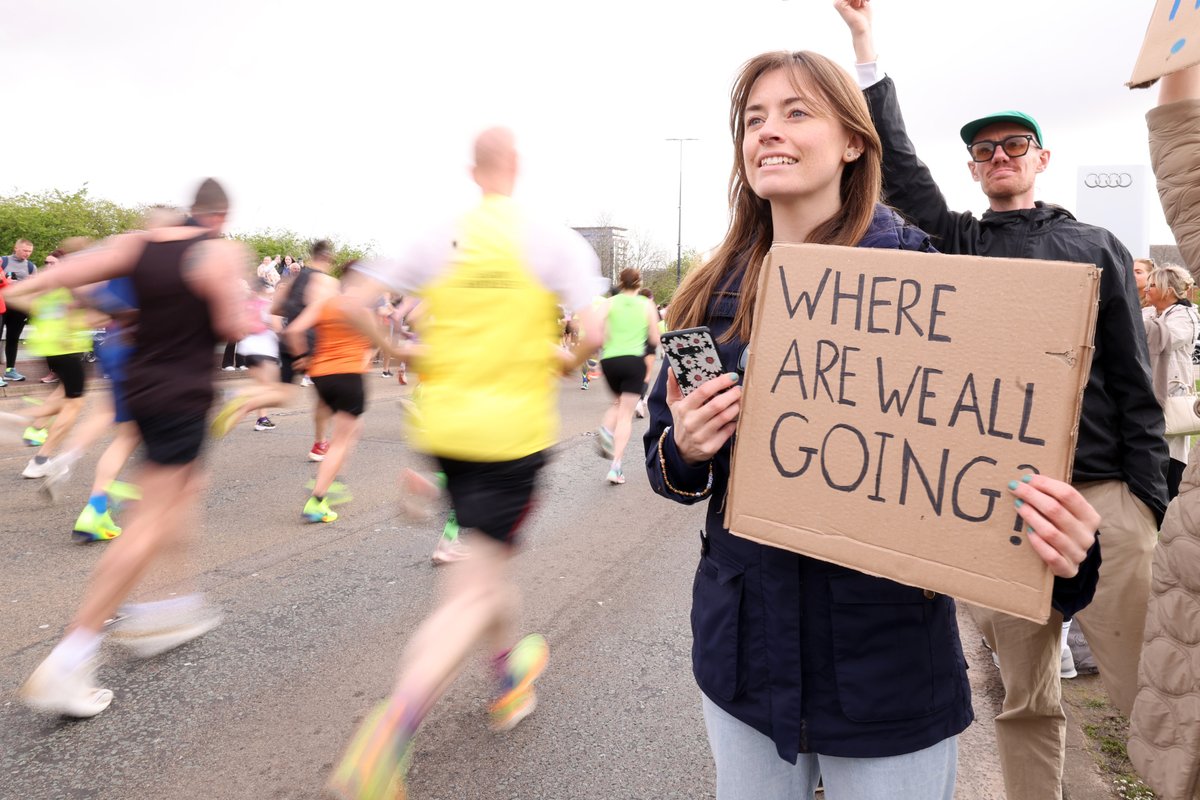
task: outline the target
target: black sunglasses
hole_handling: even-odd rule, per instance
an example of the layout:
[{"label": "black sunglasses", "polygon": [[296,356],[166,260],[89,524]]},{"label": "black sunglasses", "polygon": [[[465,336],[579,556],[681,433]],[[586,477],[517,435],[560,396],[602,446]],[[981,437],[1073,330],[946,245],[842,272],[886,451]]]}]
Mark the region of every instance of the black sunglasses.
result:
[{"label": "black sunglasses", "polygon": [[988,162],[993,159],[998,145],[1010,159],[1023,156],[1027,153],[1035,138],[1032,134],[1020,134],[1006,137],[1000,141],[990,140],[981,140],[968,145],[968,150],[973,161],[978,162]]}]

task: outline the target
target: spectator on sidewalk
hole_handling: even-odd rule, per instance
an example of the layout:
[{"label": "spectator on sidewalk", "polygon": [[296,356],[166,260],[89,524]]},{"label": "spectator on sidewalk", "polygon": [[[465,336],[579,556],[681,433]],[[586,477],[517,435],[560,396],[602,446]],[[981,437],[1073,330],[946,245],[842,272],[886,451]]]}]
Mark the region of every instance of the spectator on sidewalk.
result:
[{"label": "spectator on sidewalk", "polygon": [[[1200,448],[1192,448],[1188,465],[1183,474],[1179,494],[1167,511],[1154,556],[1152,594],[1147,613],[1137,695],[1132,708],[1128,753],[1135,768],[1160,800],[1192,800],[1200,791],[1200,743],[1195,734],[1200,728],[1200,595],[1196,582],[1200,567]],[[1200,203],[1196,202],[1200,181],[1200,66],[1194,66],[1162,78],[1158,106],[1147,113],[1151,159],[1165,216],[1192,276],[1200,276]]]},{"label": "spectator on sidewalk", "polygon": [[[3,326],[5,330],[5,349],[6,369],[0,386],[9,381],[25,381],[25,376],[16,370],[17,356],[20,338],[28,319],[27,314],[15,308],[6,308],[3,313]],[[21,238],[15,242],[12,255],[0,258],[0,269],[8,282],[18,282],[33,276],[37,271],[37,267],[30,259],[34,249],[31,240]]]},{"label": "spectator on sidewalk", "polygon": [[[980,217],[952,210],[908,136],[894,83],[878,69],[869,0],[840,0],[835,5],[852,33],[860,83],[883,144],[884,196],[899,211],[932,236],[935,247],[945,253],[1074,261],[1101,266],[1099,309],[1090,375],[1083,399],[1071,484],[1101,513],[1102,566],[1094,601],[1077,616],[1095,656],[1110,699],[1123,714],[1129,714],[1137,688],[1137,672],[1150,588],[1150,565],[1158,527],[1167,506],[1166,475],[1168,457],[1162,410],[1153,392],[1130,255],[1112,232],[1077,221],[1066,209],[1034,200],[1036,177],[1048,167],[1051,155],[1038,122],[1021,111],[1005,111],[967,122],[959,132],[969,154],[968,169],[988,199],[989,210]],[[1056,612],[1045,626],[972,606],[972,614],[997,656],[1005,691],[1003,711],[996,721],[996,734],[1008,797],[1023,800],[1060,800],[1067,723],[1061,705],[1062,619]],[[988,94],[1011,94],[1022,85],[994,81]]]}]

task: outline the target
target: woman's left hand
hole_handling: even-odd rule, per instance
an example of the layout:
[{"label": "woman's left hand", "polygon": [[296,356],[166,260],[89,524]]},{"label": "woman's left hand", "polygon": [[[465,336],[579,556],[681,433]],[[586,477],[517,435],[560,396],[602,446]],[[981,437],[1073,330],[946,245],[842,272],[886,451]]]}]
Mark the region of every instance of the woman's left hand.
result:
[{"label": "woman's left hand", "polygon": [[1017,498],[1017,511],[1026,523],[1026,535],[1031,545],[1057,577],[1073,578],[1095,540],[1101,517],[1086,499],[1070,484],[1040,475],[1026,475],[1021,479],[1010,483],[1009,488]]}]

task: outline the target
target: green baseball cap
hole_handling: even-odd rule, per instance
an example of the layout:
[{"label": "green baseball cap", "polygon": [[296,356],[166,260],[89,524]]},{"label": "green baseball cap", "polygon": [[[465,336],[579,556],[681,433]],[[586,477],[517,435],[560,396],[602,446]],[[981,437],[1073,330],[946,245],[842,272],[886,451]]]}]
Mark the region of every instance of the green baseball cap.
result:
[{"label": "green baseball cap", "polygon": [[1028,129],[1034,133],[1038,147],[1044,147],[1044,142],[1039,124],[1029,115],[1019,111],[1011,110],[1005,110],[972,121],[963,126],[960,132],[961,138],[969,147],[980,130],[990,125],[1000,122],[1012,122]]}]

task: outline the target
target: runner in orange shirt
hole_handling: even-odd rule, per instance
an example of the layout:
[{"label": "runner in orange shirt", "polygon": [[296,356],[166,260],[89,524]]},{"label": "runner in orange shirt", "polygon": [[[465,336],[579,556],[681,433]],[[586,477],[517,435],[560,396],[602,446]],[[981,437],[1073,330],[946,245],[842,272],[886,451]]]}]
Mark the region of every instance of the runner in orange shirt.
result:
[{"label": "runner in orange shirt", "polygon": [[[374,348],[399,360],[405,360],[409,347],[394,344],[381,330],[370,310],[338,294],[307,307],[284,331],[290,351],[295,354],[296,369],[306,369],[320,398],[333,412],[332,434],[328,452],[319,467],[312,493],[301,514],[309,522],[334,522],[339,515],[330,508],[329,490],[360,435],[362,414],[365,410],[363,375],[368,369]],[[306,333],[311,327],[317,331],[313,352],[306,352],[307,342]],[[343,286],[354,279],[353,262],[343,268]]]}]

